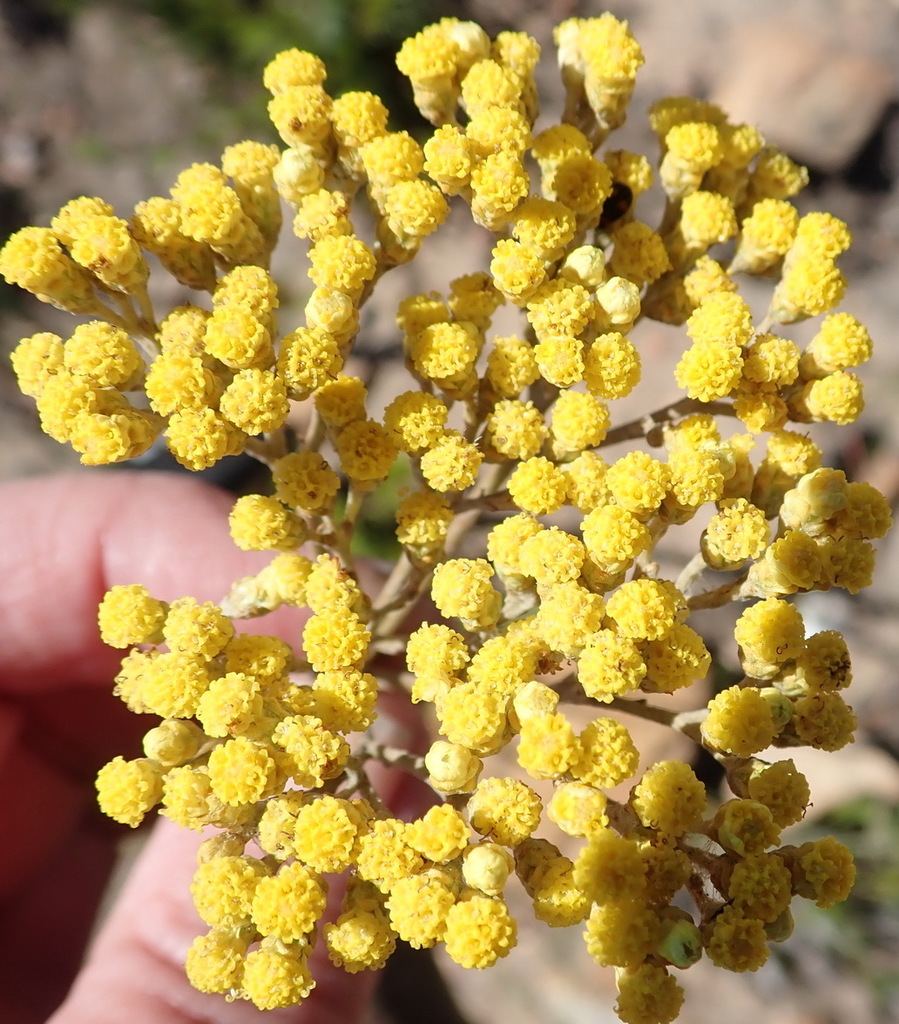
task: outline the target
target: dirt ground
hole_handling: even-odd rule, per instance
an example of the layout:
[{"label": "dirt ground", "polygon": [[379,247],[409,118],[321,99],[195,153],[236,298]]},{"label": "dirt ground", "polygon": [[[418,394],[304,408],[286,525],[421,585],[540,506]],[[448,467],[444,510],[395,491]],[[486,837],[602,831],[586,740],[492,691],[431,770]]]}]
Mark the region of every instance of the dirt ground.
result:
[{"label": "dirt ground", "polygon": [[[631,114],[618,145],[652,152],[652,139],[643,115],[651,101],[663,95],[691,93],[721,103],[734,118],[748,121],[812,170],[812,184],[800,201],[801,209],[827,209],[849,222],[856,240],[843,265],[851,283],[845,307],[868,326],[876,344],[874,363],[862,369],[868,408],[853,429],[813,431],[831,460],[895,498],[899,488],[899,175],[899,3],[894,0],[678,0],[623,0],[610,8],[629,20],[647,55]],[[208,115],[216,102],[212,77],[179,48],[156,22],[112,5],[86,7],[61,35],[37,31],[24,35],[18,22],[0,24],[0,237],[25,223],[45,224],[62,203],[76,195],[102,195],[122,212],[146,196],[165,193],[178,170],[195,159],[213,159],[230,137],[228,117]],[[894,667],[899,659],[899,546],[893,536],[881,543],[876,584],[851,602],[838,594],[810,595],[801,608],[814,627],[843,629],[853,652],[856,681],[850,695],[862,723],[857,743],[834,756],[800,751],[795,760],[813,784],[815,816],[870,796],[889,808],[899,804],[899,688]],[[685,974],[685,1024],[822,1024],[899,1022],[899,985],[885,999],[852,959],[835,959],[819,919],[811,917],[759,973],[751,976],[727,975],[702,962]],[[522,915],[521,948],[491,971],[468,974],[440,960],[472,1024],[487,1024],[501,1005],[503,1024],[612,1024],[611,976],[591,964],[577,928],[548,932]],[[40,330],[70,331],[69,317],[37,303],[6,303],[0,309],[0,480],[78,467],[73,454],[37,432],[32,402],[18,395],[4,356],[21,336]],[[407,271],[385,280],[383,294],[373,305],[365,331],[368,358],[384,363],[395,342],[392,312],[400,295],[444,285],[453,275],[485,266],[485,236],[452,222]],[[550,52],[551,24],[565,16],[598,14],[603,8],[587,3],[468,0],[468,11],[492,30],[513,26],[531,31]],[[647,373],[633,401],[672,394],[675,354],[667,330],[647,323],[641,336]],[[287,283],[281,321],[299,316],[305,280],[292,249],[276,261],[275,275]],[[899,921],[887,921],[863,956],[899,964]],[[561,93],[556,71],[549,59],[540,68],[544,110],[558,110]],[[637,744],[657,757],[669,749],[651,731]],[[689,538],[665,551],[671,560],[684,556]],[[391,373],[380,373],[377,387],[389,390]]]}]

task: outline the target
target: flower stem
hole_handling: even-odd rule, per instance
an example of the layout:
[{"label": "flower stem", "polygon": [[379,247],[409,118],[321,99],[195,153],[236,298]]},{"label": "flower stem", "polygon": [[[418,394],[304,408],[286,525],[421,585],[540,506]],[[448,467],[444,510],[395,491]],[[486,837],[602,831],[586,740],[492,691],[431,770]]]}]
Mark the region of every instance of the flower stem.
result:
[{"label": "flower stem", "polygon": [[689,560],[681,572],[676,581],[676,587],[682,594],[686,595],[705,570],[706,566],[705,558],[700,550]]},{"label": "flower stem", "polygon": [[692,611],[696,610],[721,607],[733,600],[738,600],[742,598],[741,589],[747,578],[748,570],[739,575],[736,579],[715,589],[697,594],[687,600],[688,608]]},{"label": "flower stem", "polygon": [[731,402],[704,402],[687,397],[674,402],[640,418],[618,426],[607,433],[605,438],[598,447],[603,448],[629,440],[645,438],[650,445],[658,447],[663,443],[662,428],[665,424],[672,423],[691,414],[700,412],[712,415],[734,415]]}]

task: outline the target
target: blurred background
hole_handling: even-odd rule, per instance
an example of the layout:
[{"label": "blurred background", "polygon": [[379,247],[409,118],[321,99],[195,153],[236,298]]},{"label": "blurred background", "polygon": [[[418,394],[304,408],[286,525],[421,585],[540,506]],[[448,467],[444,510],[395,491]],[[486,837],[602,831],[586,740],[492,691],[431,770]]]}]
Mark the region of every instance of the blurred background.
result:
[{"label": "blurred background", "polygon": [[[840,263],[851,282],[844,308],[866,323],[875,341],[874,363],[862,369],[868,406],[853,428],[812,430],[828,462],[876,485],[894,501],[899,488],[899,6],[898,0],[624,0],[604,6],[567,0],[471,0],[437,3],[412,0],[0,0],[0,241],[27,223],[45,225],[64,202],[79,195],[103,196],[126,218],[136,201],[167,191],[179,170],[194,160],[218,160],[223,146],[247,137],[277,142],[266,116],[261,70],[276,51],[292,45],[312,50],[326,59],[331,94],[359,88],[379,92],[392,111],[392,128],[426,132],[392,59],[403,38],[444,14],[477,19],[491,34],[510,28],[529,31],[545,46],[540,78],[544,127],[561,109],[561,88],[553,61],[550,29],[563,18],[611,12],[629,20],[646,56],[628,123],[613,137],[614,145],[655,153],[644,111],[664,94],[692,94],[721,104],[734,120],[748,121],[810,169],[810,187],[797,199],[800,210],[827,209],[850,223],[856,243]],[[840,592],[808,595],[801,606],[810,629],[841,628],[853,651],[855,681],[849,695],[862,723],[857,742],[834,756],[799,750],[794,759],[810,779],[815,807],[785,840],[796,844],[830,831],[854,850],[860,878],[849,902],[825,913],[808,904],[797,908],[797,931],[756,975],[730,976],[702,962],[679,978],[688,991],[683,1024],[750,1024],[877,1024],[899,1020],[899,853],[899,552],[894,537],[880,543],[876,584],[851,601]],[[551,930],[531,922],[520,904],[520,949],[488,972],[464,972],[436,956],[463,1015],[472,1024],[588,1024],[614,1023],[612,978],[588,959],[578,928]],[[18,338],[45,329],[70,334],[72,319],[0,283],[0,480],[79,467],[76,455],[39,433],[33,402],[19,395],[7,359]],[[387,277],[367,313],[360,356],[353,370],[371,379],[373,397],[389,393],[397,338],[392,316],[398,299],[409,292],[444,287],[451,277],[485,267],[490,248],[483,231],[452,222],[411,266]],[[638,400],[673,398],[672,369],[684,344],[672,346],[670,329],[646,323],[639,334],[646,369]],[[273,266],[282,291],[281,325],[298,322],[308,283],[293,239]],[[411,1010],[394,996],[410,980],[408,963],[399,960],[371,1020],[417,1021],[427,990]],[[651,760],[688,754],[651,726],[636,743]],[[390,534],[390,495],[369,523],[371,547],[383,555]],[[244,487],[240,466],[223,482]],[[428,1020],[441,1022],[436,1004]]]}]

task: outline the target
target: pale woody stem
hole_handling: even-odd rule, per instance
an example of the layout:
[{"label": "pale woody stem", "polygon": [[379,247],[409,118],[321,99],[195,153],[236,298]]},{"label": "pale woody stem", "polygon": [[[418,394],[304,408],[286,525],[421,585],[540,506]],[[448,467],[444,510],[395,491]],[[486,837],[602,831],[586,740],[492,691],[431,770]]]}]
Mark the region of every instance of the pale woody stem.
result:
[{"label": "pale woody stem", "polygon": [[[705,707],[686,711],[676,711],[651,704],[644,699],[631,699],[613,696],[610,701],[603,702],[606,707],[672,728],[697,742],[700,741],[699,726],[708,713]],[[562,702],[596,707],[599,702],[586,694],[573,672],[555,686]]]},{"label": "pale woody stem", "polygon": [[398,767],[423,779],[427,779],[428,775],[425,765],[423,756],[413,754],[404,749],[381,744],[371,744],[364,745],[359,755],[364,759],[375,760],[388,767]]},{"label": "pale woody stem", "polygon": [[351,548],[354,528],[367,492],[361,491],[350,483],[343,517],[336,527],[335,538],[336,553],[347,570],[356,576],[355,563]]},{"label": "pale woody stem", "polygon": [[603,448],[628,440],[646,438],[653,446],[659,446],[662,442],[659,427],[695,413],[706,413],[710,415],[734,415],[732,405],[728,402],[703,402],[687,397],[639,418],[614,428],[607,433],[605,438],[598,447]]},{"label": "pale woody stem", "polygon": [[144,284],[139,287],[136,293],[136,297],[141,317],[141,327],[149,339],[154,339],[158,328],[155,315],[146,285]]},{"label": "pale woody stem", "polygon": [[131,333],[142,333],[129,295],[116,291],[109,291],[108,294],[119,311],[120,318],[126,325],[126,329]]},{"label": "pale woody stem", "polygon": [[748,574],[748,569],[734,580],[715,589],[701,593],[689,598],[687,602],[688,608],[692,611],[696,610],[721,607],[733,600],[740,600],[743,596],[741,589],[746,581]]},{"label": "pale woody stem", "polygon": [[129,309],[124,316],[117,313],[111,308],[101,301],[97,300],[99,305],[102,317],[108,321],[112,326],[117,327],[131,334],[138,334],[142,333],[136,328],[133,315]]},{"label": "pale woody stem", "polygon": [[288,435],[285,427],[281,427],[260,439],[253,437],[246,439],[245,452],[270,468],[276,460],[287,454],[288,448],[287,439]]},{"label": "pale woody stem", "polygon": [[706,563],[702,552],[697,552],[688,562],[678,577],[675,584],[678,590],[686,596],[692,587],[700,577],[706,568]]},{"label": "pale woody stem", "polygon": [[668,726],[699,742],[699,726],[707,714],[707,708],[701,708],[688,711],[675,711],[663,708],[650,704],[644,700],[631,700],[617,697],[612,699],[609,706],[617,710]]},{"label": "pale woody stem", "polygon": [[302,448],[303,451],[318,451],[325,437],[325,424],[314,405],[311,411]]},{"label": "pale woody stem", "polygon": [[[378,638],[389,637],[399,627],[411,608],[423,593],[432,568],[415,563],[404,550],[374,603],[372,622],[372,634]],[[485,478],[478,494],[471,497],[476,506],[461,512],[455,516],[449,530],[444,551],[446,557],[451,556],[463,538],[475,524],[483,511],[482,498],[496,489],[509,467],[499,464],[494,466]]]},{"label": "pale woody stem", "polygon": [[385,766],[398,768],[427,782],[428,774],[424,764],[424,757],[412,754],[405,750],[380,744],[371,743],[363,746],[357,755],[350,758],[341,774],[323,786],[322,791],[331,792],[335,795],[348,797],[354,794],[361,794],[377,809],[390,813],[389,809],[382,801],[368,776],[365,767],[366,761],[376,761]]}]

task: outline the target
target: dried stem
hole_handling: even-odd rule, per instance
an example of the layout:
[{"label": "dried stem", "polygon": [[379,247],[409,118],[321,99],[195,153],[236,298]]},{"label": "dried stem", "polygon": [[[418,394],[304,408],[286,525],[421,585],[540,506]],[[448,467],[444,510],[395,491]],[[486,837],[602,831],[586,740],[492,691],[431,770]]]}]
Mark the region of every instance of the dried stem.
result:
[{"label": "dried stem", "polygon": [[717,588],[695,595],[687,600],[687,605],[690,611],[720,607],[734,600],[740,600],[744,595],[740,592],[749,574],[747,569],[734,580]]},{"label": "dried stem", "polygon": [[387,614],[405,605],[410,590],[414,587],[417,564],[413,562],[407,552],[403,551],[383,585],[375,602],[371,622],[373,633],[376,637],[384,637],[388,635],[382,627],[383,621]]},{"label": "dried stem", "polygon": [[669,727],[700,743],[700,725],[708,713],[705,707],[686,711],[677,711],[653,705],[643,698],[634,698],[612,697],[608,702],[599,702],[584,692],[576,676],[576,670],[573,665],[554,686],[563,702],[574,704],[578,704],[596,707],[600,703],[604,703],[606,707]]},{"label": "dried stem", "polygon": [[683,398],[649,414],[621,425],[609,431],[599,447],[603,448],[629,440],[645,438],[649,444],[657,447],[662,444],[661,427],[668,423],[672,423],[689,415],[700,412],[712,415],[734,415],[732,404],[728,402],[704,402],[690,398]]},{"label": "dried stem", "polygon": [[[405,619],[410,609],[423,594],[433,567],[414,560],[404,550],[374,603],[371,625],[373,635],[377,638],[390,637]],[[445,556],[450,557],[466,535],[475,525],[484,509],[481,499],[485,496],[496,492],[504,477],[511,469],[509,465],[497,464],[487,473],[478,490],[470,500],[474,506],[456,514],[449,529],[444,549]]]},{"label": "dried stem", "polygon": [[360,757],[370,760],[375,760],[387,767],[396,767],[415,775],[426,782],[428,775],[423,756],[413,754],[404,749],[382,744],[366,743],[360,750]]},{"label": "dried stem", "polygon": [[244,451],[269,468],[271,468],[274,462],[288,453],[291,448],[289,441],[290,433],[285,425],[260,438],[256,437],[248,437]]},{"label": "dried stem", "polygon": [[652,705],[643,699],[631,699],[615,697],[608,703],[611,708],[631,714],[644,719],[668,726],[682,733],[699,742],[699,726],[707,714],[707,709],[703,708],[686,711],[676,711]]},{"label": "dried stem", "polygon": [[146,284],[142,284],[136,289],[135,293],[141,317],[141,327],[146,336],[151,339],[154,338],[158,330],[155,313],[149,295]]},{"label": "dried stem", "polygon": [[455,505],[455,511],[462,513],[475,509],[487,511],[510,511],[517,508],[506,488],[495,493],[463,499]]},{"label": "dried stem", "polygon": [[699,551],[689,560],[681,572],[676,581],[676,587],[685,596],[699,578],[707,567],[705,559],[701,551]]},{"label": "dried stem", "polygon": [[606,814],[609,820],[609,825],[621,836],[629,836],[641,827],[638,819],[631,807],[610,797],[606,803]]},{"label": "dried stem", "polygon": [[318,412],[317,408],[313,405],[311,409],[303,444],[303,451],[318,451],[324,440],[326,431],[324,422]]}]

